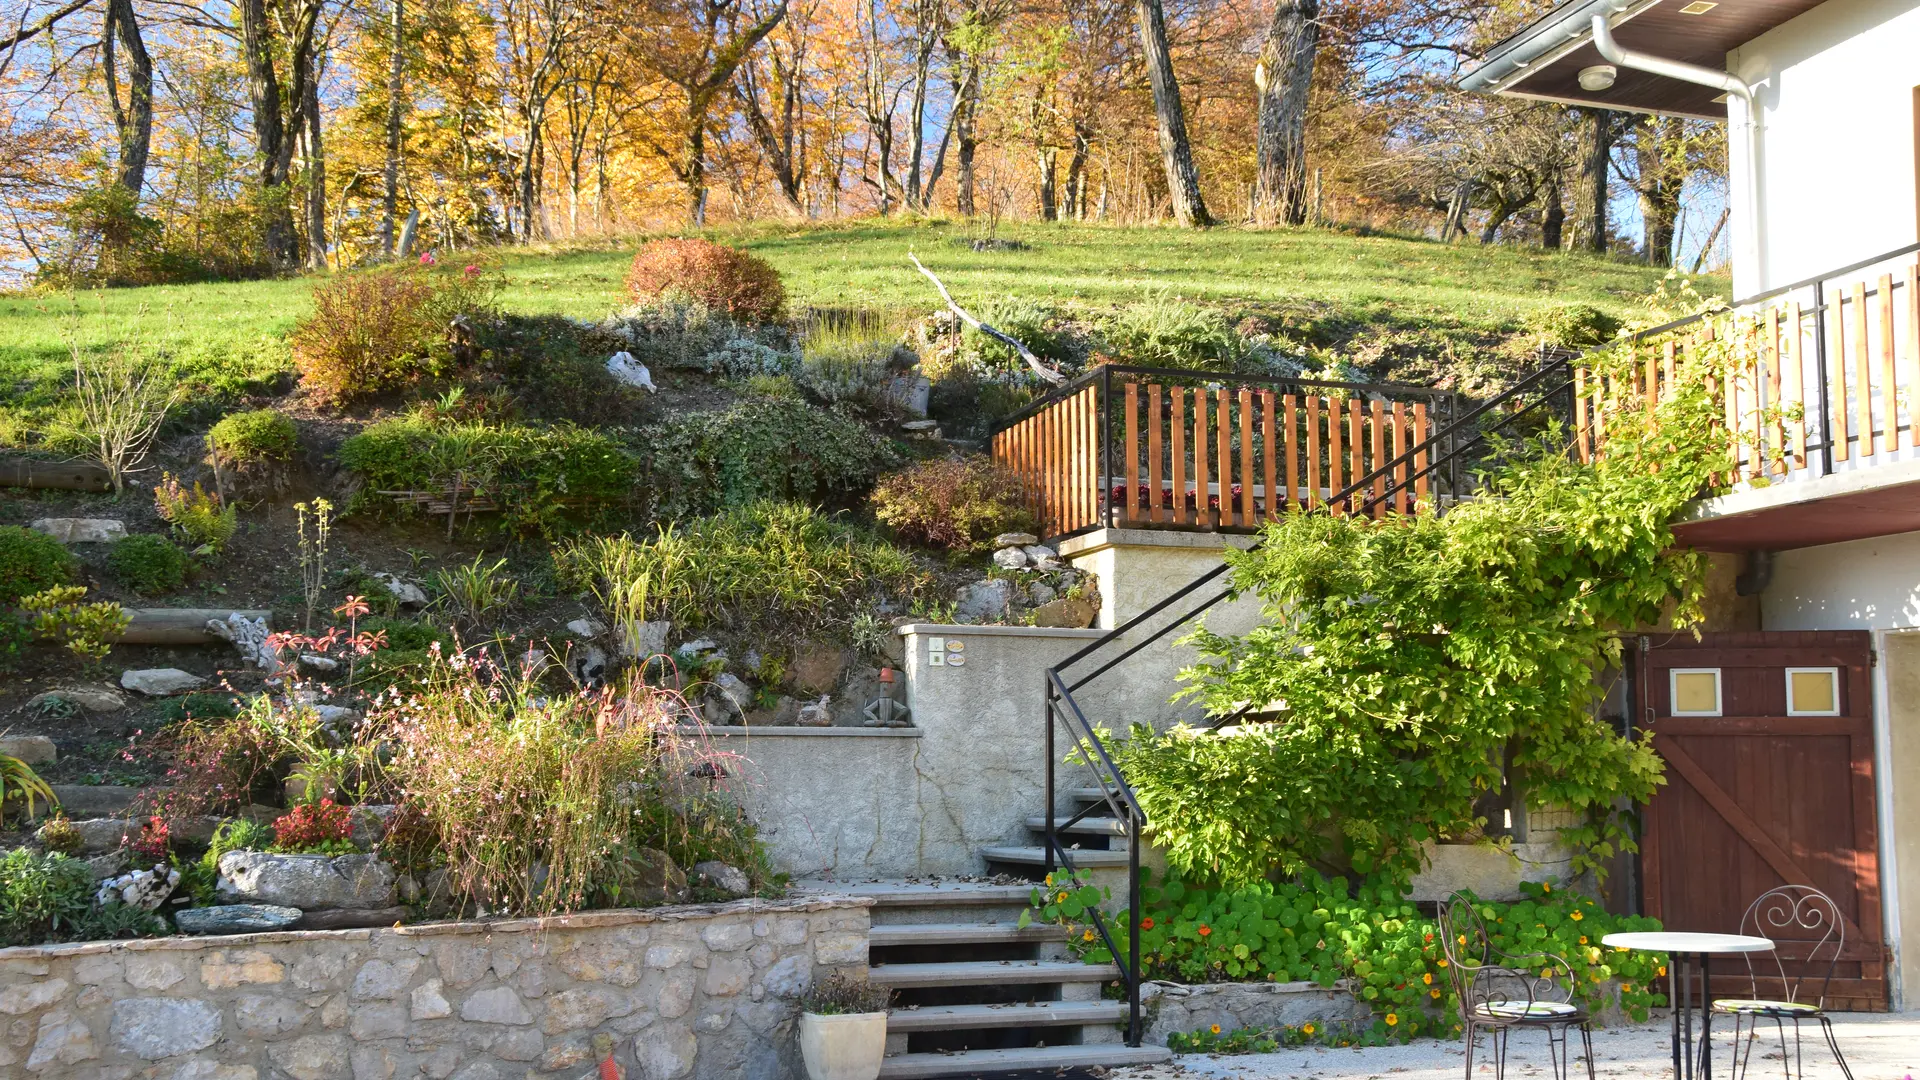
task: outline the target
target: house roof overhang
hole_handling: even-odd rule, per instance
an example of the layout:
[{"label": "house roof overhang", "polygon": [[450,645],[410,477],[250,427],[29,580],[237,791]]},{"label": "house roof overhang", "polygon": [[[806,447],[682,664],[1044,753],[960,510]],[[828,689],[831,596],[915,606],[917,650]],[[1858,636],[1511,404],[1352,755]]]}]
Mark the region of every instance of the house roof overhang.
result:
[{"label": "house roof overhang", "polygon": [[1611,87],[1590,91],[1579,86],[1580,70],[1606,63],[1592,43],[1592,17],[1607,15],[1616,41],[1626,49],[1724,71],[1728,52],[1824,2],[1820,0],[1719,0],[1697,14],[1684,14],[1681,8],[1702,6],[1682,0],[1569,0],[1495,46],[1461,78],[1460,86],[1467,91],[1507,94],[1617,110],[1726,120],[1728,108],[1719,90],[1641,71],[1620,68]]},{"label": "house roof overhang", "polygon": [[1920,460],[1887,463],[1807,480],[1742,491],[1694,503],[1673,529],[1679,543],[1701,550],[1727,552],[1795,549],[1920,530]]}]

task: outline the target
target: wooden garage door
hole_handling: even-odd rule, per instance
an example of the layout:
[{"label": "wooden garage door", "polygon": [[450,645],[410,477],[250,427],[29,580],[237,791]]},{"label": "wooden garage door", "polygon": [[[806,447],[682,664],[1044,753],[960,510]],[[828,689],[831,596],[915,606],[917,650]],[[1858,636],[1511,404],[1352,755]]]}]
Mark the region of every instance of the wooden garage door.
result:
[{"label": "wooden garage door", "polygon": [[[1645,910],[1673,930],[1737,933],[1745,908],[1757,895],[1783,884],[1813,885],[1834,898],[1845,919],[1846,943],[1828,1005],[1879,1010],[1887,1008],[1886,965],[1879,886],[1870,678],[1871,642],[1866,631],[1739,633],[1644,638],[1639,689],[1640,721],[1654,733],[1654,746],[1666,761],[1666,781],[1645,811],[1642,842],[1642,885]],[[1781,952],[1789,961],[1805,955],[1807,943],[1783,942]],[[1716,971],[1715,992],[1736,991]]]}]

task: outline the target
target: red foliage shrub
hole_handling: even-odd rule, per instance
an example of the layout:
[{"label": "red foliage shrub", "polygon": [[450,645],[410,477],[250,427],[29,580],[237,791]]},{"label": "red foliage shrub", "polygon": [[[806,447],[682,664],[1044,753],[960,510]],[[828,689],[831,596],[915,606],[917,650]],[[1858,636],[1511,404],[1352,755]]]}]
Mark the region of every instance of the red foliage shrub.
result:
[{"label": "red foliage shrub", "polygon": [[769,263],[747,252],[701,239],[657,239],[642,246],[630,267],[625,283],[635,303],[651,300],[675,290],[743,322],[764,323],[778,319],[785,306],[785,290],[777,271]]},{"label": "red foliage shrub", "polygon": [[352,808],[334,803],[329,798],[316,803],[296,806],[274,822],[276,846],[286,851],[295,852],[318,850],[343,842],[351,843],[352,823]]},{"label": "red foliage shrub", "polygon": [[983,455],[964,459],[948,458],[922,462],[882,478],[870,498],[876,517],[905,540],[945,549],[966,549],[982,545],[998,533],[1030,529],[1033,518],[1016,497],[1017,486],[1004,470]]},{"label": "red foliage shrub", "polygon": [[315,288],[313,312],[296,326],[289,340],[303,385],[325,403],[342,403],[401,388],[418,380],[448,372],[454,361],[449,325],[456,315],[478,316],[491,308],[495,282],[477,266],[458,273],[440,273],[413,268],[344,274]]}]

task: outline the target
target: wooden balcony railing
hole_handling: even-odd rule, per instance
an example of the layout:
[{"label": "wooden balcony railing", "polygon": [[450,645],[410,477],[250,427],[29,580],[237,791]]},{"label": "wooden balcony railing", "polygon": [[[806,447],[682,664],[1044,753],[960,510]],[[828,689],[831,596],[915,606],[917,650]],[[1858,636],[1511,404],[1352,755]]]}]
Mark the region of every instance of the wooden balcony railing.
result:
[{"label": "wooden balcony railing", "polygon": [[[1790,483],[1913,457],[1920,441],[1920,243],[1738,302],[1727,309],[1681,320],[1634,335],[1638,359],[1629,369],[1613,363],[1611,375],[1597,375],[1593,366],[1576,366],[1572,421],[1577,455],[1588,461],[1604,447],[1608,419],[1630,400],[1652,406],[1678,378],[1710,377],[1736,452],[1735,483]],[[1712,348],[1724,355],[1688,374],[1688,361]]]},{"label": "wooden balcony railing", "polygon": [[[1372,513],[1408,512],[1431,495],[1450,495],[1448,476],[1430,476],[1427,451],[1409,454],[1449,421],[1455,410],[1454,394],[1417,387],[1217,376],[1191,371],[1105,366],[1013,418],[992,436],[991,453],[1012,475],[1045,535],[1057,538],[1104,526],[1249,531],[1278,514],[1315,506],[1398,458],[1402,484],[1372,508]],[[1369,494],[1386,493],[1388,479],[1380,477]]]}]

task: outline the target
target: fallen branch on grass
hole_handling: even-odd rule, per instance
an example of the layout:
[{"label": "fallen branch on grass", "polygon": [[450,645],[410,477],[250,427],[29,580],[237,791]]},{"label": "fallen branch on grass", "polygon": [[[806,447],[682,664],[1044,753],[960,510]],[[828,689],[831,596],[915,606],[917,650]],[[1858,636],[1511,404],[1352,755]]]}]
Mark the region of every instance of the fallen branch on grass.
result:
[{"label": "fallen branch on grass", "polygon": [[983,323],[958,305],[938,277],[921,263],[914,253],[910,252],[909,257],[917,269],[932,282],[951,311],[966,324],[1014,349],[1042,379],[1056,386],[1064,384],[1067,380],[1060,372],[1048,367],[1020,341],[990,325]]}]

